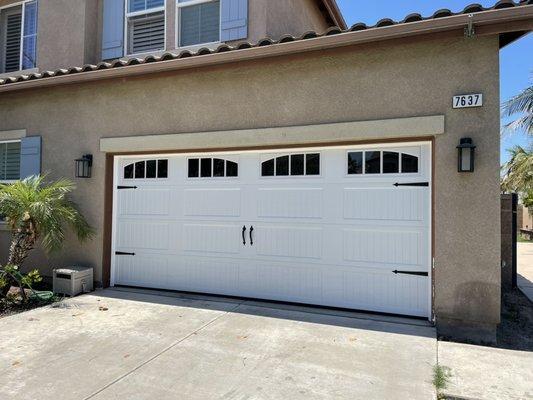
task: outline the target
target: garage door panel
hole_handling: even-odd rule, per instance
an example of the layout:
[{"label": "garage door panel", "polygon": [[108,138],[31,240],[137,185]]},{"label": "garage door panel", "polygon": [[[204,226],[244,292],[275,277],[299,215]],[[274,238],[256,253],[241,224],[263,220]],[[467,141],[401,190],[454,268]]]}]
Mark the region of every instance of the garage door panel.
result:
[{"label": "garage door panel", "polygon": [[348,219],[365,220],[423,221],[427,211],[427,191],[423,189],[381,188],[344,188],[344,218]]},{"label": "garage door panel", "polygon": [[137,255],[133,256],[120,256],[116,257],[116,279],[124,285],[152,287],[164,288],[165,286],[168,267],[169,262],[167,257],[154,255],[142,256],[144,255]]},{"label": "garage door panel", "polygon": [[428,307],[428,293],[427,289],[428,281],[428,277],[406,276],[402,276],[385,272],[379,272],[367,269],[344,271],[343,276],[343,289],[339,292],[343,294],[343,298],[338,300],[342,304],[351,304],[353,308],[420,316],[426,316]]},{"label": "garage door panel", "polygon": [[[301,159],[302,150],[249,151],[238,154],[172,155],[168,157],[168,179],[138,179],[123,175],[123,166],[143,158],[119,157],[117,184],[131,189],[117,190],[113,247],[118,253],[113,259],[113,283],[118,284],[267,299],[420,316],[430,316],[431,272],[431,186],[394,186],[395,182],[419,184],[431,178],[429,144],[406,146],[362,146],[312,149],[312,154],[320,154],[320,175],[307,175],[307,166],[302,170],[297,163],[288,170],[262,170],[262,160],[293,153]],[[382,173],[384,158],[378,173],[374,162],[372,172],[367,172],[364,154],[369,151],[374,155],[390,151],[420,155],[416,173]],[[239,163],[237,176],[191,174],[187,160],[191,157],[200,158],[234,159]],[[360,152],[362,164],[357,164],[357,157],[347,158],[350,152]]]},{"label": "garage door panel", "polygon": [[300,187],[298,188],[264,188],[258,190],[258,217],[267,218],[301,218],[318,219],[323,217],[323,188],[310,188]]},{"label": "garage door panel", "polygon": [[232,254],[237,254],[242,246],[242,239],[240,231],[240,225],[232,224],[227,224],[223,225],[217,224],[183,224],[183,250],[191,252],[211,253]]},{"label": "garage door panel", "polygon": [[169,215],[171,194],[171,189],[147,189],[137,188],[139,189],[125,190],[119,190],[118,203],[119,216],[129,216],[140,215],[144,216],[155,215]]},{"label": "garage door panel", "polygon": [[241,190],[232,188],[221,188],[217,189],[184,189],[184,214],[188,216],[207,217],[211,216],[222,217],[237,217],[241,215]]},{"label": "garage door panel", "polygon": [[323,238],[323,228],[315,228],[259,225],[254,229],[257,255],[263,256],[320,259],[322,258]]},{"label": "garage door panel", "polygon": [[126,248],[160,250],[168,250],[169,248],[170,224],[166,222],[152,222],[130,221],[123,221],[119,223],[117,233],[117,246],[122,249]]},{"label": "garage door panel", "polygon": [[237,283],[237,277],[240,260],[222,259],[215,259],[202,257],[188,256],[184,256],[174,260],[169,269],[166,285],[170,288],[177,290],[232,295],[238,290]]},{"label": "garage door panel", "polygon": [[353,229],[343,229],[343,252],[345,261],[365,262],[384,263],[394,265],[419,265],[423,262],[422,258],[424,254],[421,250],[423,243],[422,234],[418,231],[405,231],[397,230],[393,231],[381,230]]}]

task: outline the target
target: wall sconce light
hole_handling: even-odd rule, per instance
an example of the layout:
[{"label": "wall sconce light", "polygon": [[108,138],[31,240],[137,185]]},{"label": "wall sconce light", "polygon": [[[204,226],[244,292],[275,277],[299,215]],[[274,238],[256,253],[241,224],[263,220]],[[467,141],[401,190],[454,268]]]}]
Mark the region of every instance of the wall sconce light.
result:
[{"label": "wall sconce light", "polygon": [[459,145],[457,146],[458,152],[458,172],[462,173],[465,172],[474,172],[474,159],[476,146],[473,143],[472,138],[462,138]]},{"label": "wall sconce light", "polygon": [[91,154],[87,154],[82,156],[82,158],[75,160],[75,174],[76,178],[91,178],[91,173],[93,161],[93,157]]}]

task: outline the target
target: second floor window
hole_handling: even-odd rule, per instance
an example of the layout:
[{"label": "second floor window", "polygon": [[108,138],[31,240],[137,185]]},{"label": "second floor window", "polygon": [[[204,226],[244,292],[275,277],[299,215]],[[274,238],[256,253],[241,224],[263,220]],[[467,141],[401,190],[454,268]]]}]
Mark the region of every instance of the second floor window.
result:
[{"label": "second floor window", "polygon": [[128,0],[127,5],[126,19],[127,33],[127,54],[133,54],[165,50],[165,0]]},{"label": "second floor window", "polygon": [[177,25],[178,47],[182,47],[212,43],[220,41],[220,0],[178,0],[177,5]]},{"label": "second floor window", "polygon": [[36,66],[37,44],[37,0],[27,1],[20,5],[0,9],[0,73],[6,73],[35,68]]}]

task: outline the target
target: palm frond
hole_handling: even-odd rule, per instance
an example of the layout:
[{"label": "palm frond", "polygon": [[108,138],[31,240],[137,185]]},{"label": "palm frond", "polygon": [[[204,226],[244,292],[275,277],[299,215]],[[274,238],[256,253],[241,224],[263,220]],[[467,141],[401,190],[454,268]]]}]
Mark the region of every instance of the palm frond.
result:
[{"label": "palm frond", "polygon": [[533,113],[533,86],[530,86],[518,94],[502,104],[502,115],[508,117],[518,113]]},{"label": "palm frond", "polygon": [[503,177],[501,185],[503,190],[508,191],[512,191],[520,193],[524,193],[533,190],[533,152],[520,146],[514,146],[512,149],[508,150],[510,157],[509,161],[502,166]]},{"label": "palm frond", "polygon": [[504,126],[502,130],[504,134],[513,131],[524,130],[528,135],[533,135],[533,86],[530,86],[517,95],[502,104],[502,117],[510,117],[519,114],[518,118],[514,121]]},{"label": "palm frond", "polygon": [[48,251],[59,250],[64,242],[67,228],[72,230],[80,241],[90,238],[94,232],[73,201],[69,199],[69,194],[75,189],[75,185],[68,179],[61,179],[50,182],[46,182],[46,176],[33,176],[9,185],[0,185],[0,214],[5,215],[13,231],[24,226],[29,217],[34,227],[35,234],[41,238],[42,247]]}]

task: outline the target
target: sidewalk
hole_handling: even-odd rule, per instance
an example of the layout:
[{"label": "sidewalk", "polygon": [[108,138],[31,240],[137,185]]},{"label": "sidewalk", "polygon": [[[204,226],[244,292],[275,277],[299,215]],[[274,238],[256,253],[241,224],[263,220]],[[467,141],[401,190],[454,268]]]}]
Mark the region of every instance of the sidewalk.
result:
[{"label": "sidewalk", "polygon": [[533,370],[531,366],[533,362],[533,352],[511,350],[457,343],[438,341],[438,355],[439,365],[450,368],[451,376],[448,386],[443,392],[449,399],[504,400],[521,400],[533,398]]}]

